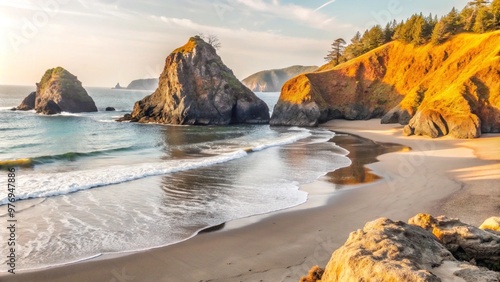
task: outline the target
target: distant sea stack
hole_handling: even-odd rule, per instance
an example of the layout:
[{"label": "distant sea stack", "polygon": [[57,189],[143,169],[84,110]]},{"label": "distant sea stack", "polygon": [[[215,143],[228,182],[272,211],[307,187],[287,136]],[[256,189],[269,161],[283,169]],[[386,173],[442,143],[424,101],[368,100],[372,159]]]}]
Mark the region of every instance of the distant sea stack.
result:
[{"label": "distant sea stack", "polygon": [[354,120],[359,119],[381,118],[384,123],[400,123],[406,126],[403,132],[407,135],[425,135],[433,138],[446,135],[450,135],[456,138],[477,138],[483,133],[500,133],[500,43],[500,31],[483,34],[460,34],[440,45],[430,44],[418,47],[396,41],[387,44],[357,58],[335,67],[329,64],[322,67],[317,72],[300,75],[286,82],[283,87],[279,101],[274,109],[271,125],[289,125],[312,126],[337,118]]},{"label": "distant sea stack", "polygon": [[257,124],[264,124],[269,122],[269,110],[267,105],[237,79],[229,68],[225,66],[213,47],[198,36],[189,39],[187,44],[175,50],[167,57],[165,67],[160,77],[158,88],[154,93],[135,103],[133,112],[120,120],[144,123],[151,122],[169,124],[198,125],[223,125],[240,123]]},{"label": "distant sea stack", "polygon": [[123,89],[125,88],[121,86],[120,83],[117,83],[115,87],[111,88],[114,89]]},{"label": "distant sea stack", "polygon": [[302,66],[297,65],[282,69],[277,69],[261,71],[250,76],[242,80],[243,84],[251,90],[255,92],[279,92],[286,81],[300,74],[312,72],[319,68],[316,66]]},{"label": "distant sea stack", "polygon": [[35,109],[37,113],[45,114],[49,115],[64,112],[76,113],[85,112],[96,112],[97,108],[93,100],[82,86],[82,84],[77,78],[62,67],[57,67],[46,71],[40,82],[36,84],[37,90],[26,97],[23,101],[17,108],[19,110],[30,110]]}]

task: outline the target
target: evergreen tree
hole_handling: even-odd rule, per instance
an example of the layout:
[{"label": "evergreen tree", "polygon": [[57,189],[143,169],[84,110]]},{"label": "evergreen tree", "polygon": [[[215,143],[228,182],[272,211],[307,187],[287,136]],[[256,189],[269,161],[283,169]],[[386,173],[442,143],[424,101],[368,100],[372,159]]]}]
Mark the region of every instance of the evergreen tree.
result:
[{"label": "evergreen tree", "polygon": [[335,65],[338,65],[342,56],[344,49],[346,43],[344,39],[340,38],[337,38],[332,44],[332,49],[327,55],[324,59],[328,62],[335,62]]},{"label": "evergreen tree", "polygon": [[374,26],[370,30],[366,31],[362,38],[362,42],[364,49],[364,53],[365,53],[383,45],[385,41],[385,37],[383,29],[378,25]]},{"label": "evergreen tree", "polygon": [[351,40],[351,44],[348,45],[345,49],[344,53],[344,57],[347,61],[348,60],[355,58],[363,54],[363,47],[361,41],[361,33],[358,31],[355,35]]},{"label": "evergreen tree", "polygon": [[384,31],[384,43],[388,43],[388,42],[392,41],[392,39],[394,35],[394,30],[391,24],[392,23],[388,23],[385,28]]},{"label": "evergreen tree", "polygon": [[478,10],[472,31],[476,33],[483,33],[492,29],[490,28],[494,25],[493,20],[493,16],[491,12],[490,7],[483,7]]},{"label": "evergreen tree", "polygon": [[492,21],[491,28],[493,30],[495,30],[500,29],[500,0],[493,0],[491,4]]},{"label": "evergreen tree", "polygon": [[445,18],[443,18],[435,25],[431,38],[431,43],[437,45],[443,42],[447,39],[447,34],[449,27]]},{"label": "evergreen tree", "polygon": [[460,33],[464,27],[461,16],[456,8],[454,7],[447,15],[445,18],[446,23],[447,27],[446,32],[449,33],[448,36],[454,35]]}]

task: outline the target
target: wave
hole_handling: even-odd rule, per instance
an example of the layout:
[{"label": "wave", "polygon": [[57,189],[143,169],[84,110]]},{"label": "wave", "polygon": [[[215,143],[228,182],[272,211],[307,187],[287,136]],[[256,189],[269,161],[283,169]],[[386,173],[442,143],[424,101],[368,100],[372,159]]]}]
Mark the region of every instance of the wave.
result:
[{"label": "wave", "polygon": [[110,149],[93,151],[89,152],[69,152],[61,154],[55,155],[42,156],[33,158],[32,159],[33,164],[41,164],[50,163],[56,161],[74,161],[80,158],[97,156],[110,153],[121,152],[131,151],[136,149],[138,147],[132,146],[127,147],[123,147]]},{"label": "wave", "polygon": [[[50,163],[57,161],[74,161],[80,158],[91,157],[111,153],[129,151],[134,150],[138,147],[132,146],[127,147],[123,147],[111,149],[94,151],[88,152],[69,152],[61,154],[53,155],[49,155],[30,158],[23,158],[11,160],[0,160],[0,168],[13,167],[13,166],[26,167],[31,167],[35,165],[38,165]],[[27,145],[33,145],[29,144]]]},{"label": "wave", "polygon": [[[312,135],[309,130],[303,129],[298,132],[296,130],[292,135],[288,134],[270,141],[264,141],[261,139],[258,144],[252,144],[248,147],[244,148],[238,148],[231,152],[222,153],[212,156],[194,159],[185,159],[169,160],[161,162],[147,163],[131,166],[114,166],[106,168],[78,171],[25,175],[19,181],[19,186],[23,188],[23,192],[17,194],[19,200],[48,197],[62,195],[98,187],[122,183],[147,177],[161,175],[205,167],[227,162],[233,160],[246,156],[248,153],[260,151],[270,147],[279,146],[290,144],[309,137]],[[19,160],[28,164],[44,163],[56,160],[70,160],[75,158],[100,154],[107,151],[98,151],[87,153],[69,153],[58,155]],[[0,205],[7,204],[7,198],[0,198]],[[118,148],[111,151],[122,150],[127,150],[131,148]]]},{"label": "wave", "polygon": [[268,141],[263,143],[252,148],[251,147],[251,151],[255,151],[254,152],[263,150],[269,148],[279,146],[281,146],[294,143],[302,139],[308,138],[308,137],[312,136],[312,133],[308,130],[301,130],[300,133],[295,134],[290,136],[286,136],[276,139],[278,140]]},{"label": "wave", "polygon": [[[247,152],[240,150],[235,152],[211,157],[192,160],[173,160],[165,162],[155,163],[148,163],[132,166],[114,166],[107,168],[59,173],[24,175],[18,182],[18,187],[23,187],[23,192],[17,193],[17,200],[48,197],[67,194],[83,190],[131,181],[151,176],[161,175],[209,166],[226,162],[246,156]],[[0,198],[0,205],[4,205],[8,203],[7,197]]]}]

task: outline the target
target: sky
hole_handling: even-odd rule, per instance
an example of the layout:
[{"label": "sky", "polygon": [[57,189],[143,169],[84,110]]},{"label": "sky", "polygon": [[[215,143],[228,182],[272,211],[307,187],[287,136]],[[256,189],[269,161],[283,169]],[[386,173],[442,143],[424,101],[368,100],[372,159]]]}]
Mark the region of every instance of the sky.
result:
[{"label": "sky", "polygon": [[84,86],[95,86],[112,87],[119,81],[123,86],[135,79],[158,77],[163,69],[165,60],[172,50],[185,44],[191,36],[201,33],[217,35],[222,45],[218,52],[227,66],[241,79],[261,70],[280,68],[296,65],[322,65],[332,42],[340,36],[348,42],[357,31],[362,31],[376,24],[384,25],[393,19],[400,21],[416,13],[444,15],[454,6],[462,10],[468,0],[274,0],[0,0],[0,85],[33,85],[40,80],[46,69],[61,66],[77,76]]}]

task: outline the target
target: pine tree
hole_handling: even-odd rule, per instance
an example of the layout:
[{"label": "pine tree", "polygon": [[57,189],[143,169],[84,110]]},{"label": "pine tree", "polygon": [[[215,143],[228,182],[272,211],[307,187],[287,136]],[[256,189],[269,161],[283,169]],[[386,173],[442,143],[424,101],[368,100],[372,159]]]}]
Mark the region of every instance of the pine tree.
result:
[{"label": "pine tree", "polygon": [[492,20],[491,29],[494,30],[500,29],[500,0],[493,0],[491,4],[491,12],[493,17]]},{"label": "pine tree", "polygon": [[447,22],[444,17],[435,25],[431,38],[431,43],[437,45],[445,41],[447,38],[446,36],[449,28],[447,24]]},{"label": "pine tree", "polygon": [[350,44],[346,47],[344,51],[344,55],[343,55],[346,60],[349,60],[357,57],[363,54],[363,47],[361,41],[361,33],[358,31],[355,35],[351,40],[351,44]]},{"label": "pine tree", "polygon": [[328,62],[335,62],[335,65],[338,65],[342,56],[344,49],[346,43],[344,39],[340,38],[337,38],[332,44],[332,49],[327,55],[324,59]]},{"label": "pine tree", "polygon": [[385,36],[382,28],[378,25],[374,26],[370,30],[366,31],[362,38],[362,43],[364,47],[364,51],[367,52],[372,50],[378,47],[383,45],[385,40]]},{"label": "pine tree", "polygon": [[491,26],[493,26],[493,16],[491,12],[489,7],[483,7],[478,10],[472,31],[476,33],[483,33],[489,30],[491,30]]}]

